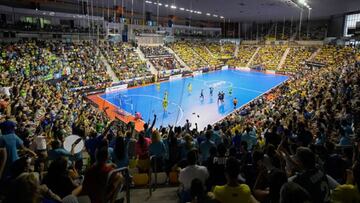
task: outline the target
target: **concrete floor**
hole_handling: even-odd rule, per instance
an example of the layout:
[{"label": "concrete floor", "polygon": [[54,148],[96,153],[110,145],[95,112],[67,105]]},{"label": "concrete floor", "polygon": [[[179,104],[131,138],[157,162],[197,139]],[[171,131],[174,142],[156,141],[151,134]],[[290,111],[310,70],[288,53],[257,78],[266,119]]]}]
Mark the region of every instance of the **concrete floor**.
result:
[{"label": "concrete floor", "polygon": [[164,188],[159,188],[154,191],[153,192],[151,197],[149,197],[149,190],[147,189],[131,189],[130,192],[130,197],[131,203],[176,203],[178,202],[178,198],[176,192],[178,188],[176,187],[168,187]]}]

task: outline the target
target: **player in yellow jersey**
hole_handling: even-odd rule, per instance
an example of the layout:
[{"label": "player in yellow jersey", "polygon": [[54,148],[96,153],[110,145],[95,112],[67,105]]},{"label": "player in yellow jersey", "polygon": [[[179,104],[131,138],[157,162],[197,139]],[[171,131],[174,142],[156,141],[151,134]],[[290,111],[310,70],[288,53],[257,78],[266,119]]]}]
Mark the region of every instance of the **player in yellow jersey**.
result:
[{"label": "player in yellow jersey", "polygon": [[193,84],[189,83],[187,89],[188,87],[188,94],[190,95],[192,92],[192,85]]},{"label": "player in yellow jersey", "polygon": [[156,83],[156,90],[159,91],[160,91],[160,83]]}]

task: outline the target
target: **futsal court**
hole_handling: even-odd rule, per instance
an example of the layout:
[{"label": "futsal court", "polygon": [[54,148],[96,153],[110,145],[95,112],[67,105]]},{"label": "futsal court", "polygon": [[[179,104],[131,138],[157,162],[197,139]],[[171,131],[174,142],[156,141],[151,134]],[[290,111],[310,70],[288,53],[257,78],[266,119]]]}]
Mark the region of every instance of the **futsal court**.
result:
[{"label": "futsal court", "polygon": [[[136,111],[141,113],[144,122],[152,121],[154,114],[157,115],[156,127],[172,125],[184,125],[188,119],[194,128],[196,122],[199,128],[203,128],[208,124],[214,123],[220,120],[227,115],[234,111],[233,98],[238,99],[237,109],[287,80],[288,76],[257,72],[234,70],[221,70],[190,77],[134,88],[126,89],[109,93],[105,93],[97,96],[119,108],[119,112],[124,111],[135,116]],[[168,97],[168,107],[164,111],[163,101],[167,91]],[[223,103],[218,100],[218,93],[222,91],[225,95]],[[210,94],[210,87],[213,87],[213,95]],[[203,91],[203,97],[201,97],[201,91]]]}]

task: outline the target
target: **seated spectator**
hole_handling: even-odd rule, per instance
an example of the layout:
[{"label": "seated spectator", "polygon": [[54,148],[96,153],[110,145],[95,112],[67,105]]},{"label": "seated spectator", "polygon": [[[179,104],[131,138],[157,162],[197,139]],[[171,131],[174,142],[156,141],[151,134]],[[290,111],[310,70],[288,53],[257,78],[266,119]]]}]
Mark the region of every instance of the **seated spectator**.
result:
[{"label": "seated spectator", "polygon": [[191,199],[191,203],[215,203],[215,201],[210,198],[206,193],[203,186],[202,181],[196,178],[192,180],[191,185],[190,191]]},{"label": "seated spectator", "polygon": [[289,180],[298,184],[306,190],[307,190],[311,197],[314,202],[326,202],[330,201],[330,190],[334,188],[339,185],[336,181],[329,176],[325,174],[320,170],[316,168],[316,164],[315,157],[314,153],[308,148],[303,147],[299,147],[296,151],[295,160],[300,168],[300,172],[299,174],[289,178]]},{"label": "seated spectator", "polygon": [[71,195],[73,190],[78,187],[78,183],[77,185],[74,180],[70,177],[70,174],[68,168],[68,162],[66,158],[64,157],[60,157],[52,162],[49,167],[48,171],[44,178],[43,183],[44,184],[56,194],[61,198],[63,198],[67,196],[67,195]]},{"label": "seated spectator", "polygon": [[227,150],[224,144],[219,144],[219,145],[217,148],[217,154],[216,156],[212,158],[211,162],[209,163],[207,167],[209,171],[209,181],[210,186],[219,185],[224,185],[226,184],[225,167],[227,160],[226,154]]},{"label": "seated spectator", "polygon": [[3,202],[4,203],[42,203],[48,200],[57,202],[61,202],[61,199],[48,188],[44,185],[40,185],[38,178],[34,173],[23,173],[12,181],[9,186],[9,193],[7,193]]},{"label": "seated spectator", "polygon": [[209,175],[207,168],[203,166],[197,165],[197,152],[194,150],[192,150],[188,152],[187,157],[188,166],[182,169],[181,170],[179,174],[179,182],[180,182],[182,186],[182,190],[180,192],[181,202],[185,202],[190,201],[190,194],[191,182],[196,178],[200,180],[202,184],[202,185],[205,189],[205,181],[208,179]]},{"label": "seated spectator", "polygon": [[285,183],[281,188],[280,193],[280,203],[315,203],[315,201],[312,201],[312,199],[309,193],[304,188],[297,184],[293,182],[287,182],[289,183]]},{"label": "seated spectator", "polygon": [[55,140],[51,142],[51,150],[49,150],[48,155],[48,159],[51,160],[56,160],[60,158],[61,157],[67,157],[69,158],[73,156],[73,150],[75,146],[75,144],[72,148],[72,152],[69,152],[63,148],[61,142],[59,140]]},{"label": "seated spectator", "polygon": [[222,203],[235,202],[257,202],[253,196],[251,195],[251,191],[249,187],[245,184],[239,184],[238,177],[240,173],[240,163],[234,158],[231,157],[227,160],[226,165],[225,171],[227,182],[227,184],[223,186],[215,186],[214,191],[213,189],[214,198],[218,201]]}]

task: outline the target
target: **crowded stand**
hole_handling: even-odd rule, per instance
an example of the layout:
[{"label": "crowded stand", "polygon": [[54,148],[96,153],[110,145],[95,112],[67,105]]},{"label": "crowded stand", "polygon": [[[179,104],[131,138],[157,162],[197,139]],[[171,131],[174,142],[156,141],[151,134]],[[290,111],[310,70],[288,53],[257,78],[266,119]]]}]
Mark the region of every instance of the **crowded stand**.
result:
[{"label": "crowded stand", "polygon": [[304,46],[300,47],[291,47],[284,64],[277,70],[281,71],[285,71],[294,72],[301,71],[301,70],[305,63],[305,61],[309,60],[311,56],[317,49],[316,47],[307,47]]},{"label": "crowded stand", "polygon": [[241,45],[239,48],[237,56],[233,59],[231,59],[227,61],[227,65],[234,67],[246,67],[249,62],[251,58],[254,54],[257,48],[257,46],[253,46]]},{"label": "crowded stand", "polygon": [[[346,21],[342,27],[346,33],[355,32],[353,36],[343,34],[338,16],[347,21],[351,10],[345,3],[341,6],[328,4],[326,9],[308,0],[265,3],[259,0],[237,4],[237,8],[211,8],[212,3],[200,7],[198,3],[186,0],[170,4],[151,1],[133,2],[131,7],[115,3],[88,2],[67,0],[62,2],[52,1],[20,2],[30,8],[9,7],[12,1],[6,1],[6,6],[0,5],[0,38],[0,60],[0,203],[175,203],[360,203],[360,43],[356,29],[347,27]],[[30,14],[36,23],[17,22]],[[46,6],[58,14],[39,15]],[[310,12],[313,8],[312,18],[327,21],[311,25]],[[103,28],[94,26],[94,16],[99,18]],[[70,12],[69,5],[73,7],[70,16],[60,16],[62,11]],[[290,14],[300,12],[300,23]],[[352,22],[360,23],[360,15],[355,12],[359,19],[351,18]],[[12,12],[1,13],[8,8],[12,8]],[[155,46],[145,42],[160,42]],[[248,6],[259,9],[253,12]]]},{"label": "crowded stand", "polygon": [[331,65],[333,65],[337,63],[337,59],[339,56],[343,56],[347,54],[348,52],[355,51],[353,48],[349,47],[337,46],[328,45],[321,47],[320,52],[315,56],[314,61],[320,63]]},{"label": "crowded stand", "polygon": [[[75,58],[71,55],[78,52],[79,46],[86,50],[85,45],[52,46],[46,43],[30,42],[2,46],[2,76],[12,76],[12,81],[2,80],[1,105],[1,130],[0,145],[2,154],[7,153],[7,161],[2,161],[2,178],[10,186],[2,190],[3,202],[23,202],[22,198],[39,198],[58,202],[75,196],[88,195],[93,203],[103,191],[103,185],[94,184],[94,174],[99,173],[97,167],[104,167],[108,171],[118,167],[134,167],[133,184],[139,185],[151,167],[150,157],[156,157],[156,171],[171,175],[171,183],[180,183],[179,195],[181,202],[191,201],[195,197],[209,201],[232,202],[232,197],[226,195],[230,187],[235,187],[242,195],[236,199],[251,202],[283,201],[293,194],[293,190],[300,191],[304,199],[310,202],[343,202],[343,197],[355,202],[360,200],[358,189],[360,171],[359,158],[360,148],[351,146],[358,144],[360,94],[358,90],[359,72],[354,66],[355,57],[353,48],[325,47],[316,60],[332,58],[330,65],[318,70],[305,70],[296,74],[293,78],[269,93],[255,100],[216,124],[199,130],[186,123],[185,127],[172,126],[155,129],[156,115],[151,126],[145,123],[143,131],[135,132],[133,124],[124,125],[115,121],[109,122],[108,118],[85,100],[80,93],[68,91],[68,78],[53,84],[38,78],[41,74],[37,66],[31,66],[25,72],[18,63],[41,64],[45,66],[49,61],[40,63],[39,59],[60,55],[57,48],[70,51],[63,58]],[[85,140],[86,152],[74,154],[65,150],[62,144],[65,138],[74,133]],[[30,187],[40,193],[14,195],[14,190],[18,187]],[[114,177],[114,184],[124,184],[124,178],[120,175]],[[85,154],[92,166],[83,161]],[[27,54],[34,52],[34,62]],[[320,190],[320,185],[324,185],[325,191]],[[307,181],[312,177],[319,177],[311,181]],[[115,130],[116,134],[109,133]],[[17,71],[12,70],[13,65]]]},{"label": "crowded stand", "polygon": [[260,65],[265,66],[266,69],[270,69],[273,70],[277,69],[278,64],[279,64],[282,57],[284,53],[287,48],[287,46],[283,45],[268,45],[261,47],[259,51],[255,57],[254,62],[253,60],[252,65]]},{"label": "crowded stand", "polygon": [[200,69],[206,66],[206,62],[197,54],[192,50],[190,42],[175,42],[170,45],[170,47],[192,70]]},{"label": "crowded stand", "polygon": [[195,52],[206,61],[209,66],[209,67],[214,68],[218,67],[224,64],[223,63],[223,62],[215,58],[209,53],[208,49],[206,49],[206,43],[202,42],[196,42],[192,44],[192,47]]},{"label": "crowded stand", "polygon": [[224,43],[219,43],[211,42],[206,44],[208,49],[212,54],[215,58],[220,59],[226,59],[233,58],[233,57],[235,53],[236,46],[235,44],[230,42]]},{"label": "crowded stand", "polygon": [[171,56],[171,55],[168,50],[167,50],[162,46],[140,46],[140,49],[146,58],[160,57],[164,57]]},{"label": "crowded stand", "polygon": [[124,81],[122,80],[127,80],[151,75],[151,73],[148,69],[145,61],[142,61],[135,51],[133,46],[129,43],[117,43],[113,44],[107,43],[103,43],[99,46],[102,51],[108,62],[114,71],[119,80]]},{"label": "crowded stand", "polygon": [[168,70],[171,71],[178,69],[180,69],[184,68],[175,58],[171,57],[164,57],[160,58],[154,58],[150,59],[150,61],[154,66],[157,70],[163,72]]}]

